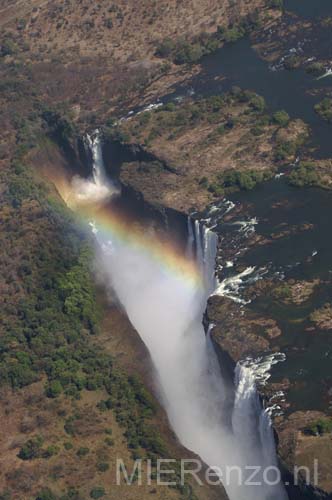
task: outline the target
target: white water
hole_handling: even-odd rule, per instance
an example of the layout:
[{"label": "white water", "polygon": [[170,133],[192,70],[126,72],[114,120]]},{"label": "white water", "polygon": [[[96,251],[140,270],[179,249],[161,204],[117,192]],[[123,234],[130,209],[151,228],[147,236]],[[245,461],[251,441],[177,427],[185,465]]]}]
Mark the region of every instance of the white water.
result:
[{"label": "white water", "polygon": [[114,187],[108,180],[105,171],[102,154],[102,149],[98,131],[97,129],[92,136],[86,135],[86,141],[87,145],[92,155],[93,167],[92,178],[88,179],[84,179],[78,176],[75,176],[72,181],[72,187],[74,198],[69,200],[69,205],[75,205],[78,203],[90,202],[88,203],[98,202],[105,200],[111,196],[119,194],[119,190]]},{"label": "white water", "polygon": [[328,69],[327,69],[325,73],[316,79],[319,80],[320,80],[330,76],[332,76],[332,69],[330,68]]},{"label": "white water", "polygon": [[[169,273],[159,261],[152,259],[148,253],[117,240],[111,240],[94,224],[94,232],[98,243],[97,247],[98,263],[105,273],[108,283],[115,291],[131,322],[148,348],[160,382],[160,393],[172,427],[183,445],[200,456],[206,464],[217,467],[221,475],[230,500],[282,500],[287,497],[281,485],[248,486],[242,483],[253,471],[246,470],[246,466],[258,466],[265,467],[277,464],[269,415],[262,410],[256,390],[254,373],[250,367],[238,365],[236,370],[235,389],[227,384],[221,374],[218,362],[209,334],[205,334],[202,321],[208,297],[214,292],[216,284],[214,269],[217,245],[217,236],[197,221],[188,220],[187,258],[195,257],[204,283],[204,287],[195,287],[180,274]],[[102,182],[103,166],[97,159],[103,158],[94,154],[94,183]],[[239,482],[237,473],[227,476],[226,471],[229,466],[240,466],[244,479]],[[254,481],[262,479],[260,473]]]}]

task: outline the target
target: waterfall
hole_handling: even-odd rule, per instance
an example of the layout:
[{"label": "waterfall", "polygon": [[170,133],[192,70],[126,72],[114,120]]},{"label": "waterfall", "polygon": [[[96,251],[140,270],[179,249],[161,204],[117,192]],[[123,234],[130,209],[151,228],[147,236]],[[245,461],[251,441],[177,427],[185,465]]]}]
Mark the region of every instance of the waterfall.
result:
[{"label": "waterfall", "polygon": [[92,155],[92,164],[93,170],[92,174],[94,183],[98,186],[101,186],[107,184],[107,180],[103,158],[102,149],[102,144],[100,138],[99,131],[97,130],[91,135],[87,134],[86,139]]},{"label": "waterfall", "polygon": [[[165,253],[157,258],[155,249],[161,246],[153,241],[148,227],[146,233],[147,244],[133,244],[125,237],[121,238],[115,229],[109,232],[98,226],[98,218],[92,222],[97,244],[97,262],[105,275],[108,284],[113,288],[129,319],[148,349],[159,381],[162,400],[171,425],[181,443],[201,457],[206,464],[217,468],[230,500],[282,500],[287,497],[281,484],[247,485],[246,481],[253,473],[247,467],[261,467],[258,477],[262,478],[262,468],[275,465],[276,458],[270,420],[262,408],[255,387],[255,377],[249,367],[237,365],[234,387],[223,378],[209,332],[205,333],[202,321],[208,299],[216,287],[215,266],[217,247],[217,235],[199,223],[188,218],[188,239],[185,260],[191,261],[199,280],[187,276],[172,253],[172,269],[166,266],[162,257],[166,259],[169,249],[165,247]],[[90,140],[94,165],[93,179],[96,186],[101,183],[104,173],[101,148],[98,139]],[[228,466],[240,469],[242,480],[235,474],[228,474]],[[140,242],[145,235],[140,234]]]},{"label": "waterfall", "polygon": [[102,146],[99,131],[96,129],[92,135],[86,134],[85,143],[91,152],[92,160],[92,177],[89,179],[83,179],[78,176],[74,176],[72,183],[72,195],[68,201],[68,204],[75,209],[78,205],[86,203],[98,203],[106,200],[115,195],[120,195],[119,189],[112,184],[107,178],[106,172],[103,159]]}]

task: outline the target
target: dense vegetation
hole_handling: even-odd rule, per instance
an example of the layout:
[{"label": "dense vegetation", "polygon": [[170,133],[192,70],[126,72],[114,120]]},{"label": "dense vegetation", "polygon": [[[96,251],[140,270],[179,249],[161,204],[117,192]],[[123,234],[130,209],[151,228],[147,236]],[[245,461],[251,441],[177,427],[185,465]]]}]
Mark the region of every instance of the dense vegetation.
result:
[{"label": "dense vegetation", "polygon": [[220,25],[215,33],[210,33],[204,32],[197,36],[191,41],[181,38],[175,41],[170,38],[166,38],[159,43],[156,50],[156,55],[162,58],[166,58],[170,59],[176,64],[189,64],[198,62],[203,56],[211,53],[218,49],[225,43],[233,43],[243,37],[255,28],[258,24],[258,14],[256,13],[238,23],[231,25],[227,28]]},{"label": "dense vegetation", "polygon": [[312,423],[310,426],[306,427],[305,432],[309,433],[313,435],[317,436],[325,434],[330,433],[332,432],[332,419],[328,418],[322,418]]},{"label": "dense vegetation", "polygon": [[327,97],[320,102],[321,103],[316,104],[314,108],[316,113],[322,117],[323,119],[329,123],[332,123],[332,99]]},{"label": "dense vegetation", "polygon": [[[222,171],[213,175],[203,175],[197,178],[198,184],[218,197],[238,189],[248,190],[254,188],[259,183],[270,178],[274,172],[273,161],[278,164],[294,159],[306,137],[303,131],[305,127],[300,124],[298,129],[294,128],[288,133],[290,122],[290,117],[286,111],[280,110],[268,115],[264,98],[254,92],[235,86],[230,91],[205,98],[193,99],[188,99],[181,102],[171,102],[150,111],[146,111],[136,116],[131,121],[116,123],[112,120],[109,126],[103,129],[107,138],[125,143],[133,142],[142,144],[146,147],[156,146],[156,140],[172,141],[184,135],[192,129],[202,127],[203,134],[199,147],[200,154],[204,150],[222,143],[224,148],[233,147],[234,155],[230,158],[241,167],[227,167],[223,166]],[[271,163],[261,168],[246,168],[244,159],[254,148],[264,150],[266,142],[271,144],[271,150],[267,153],[263,152],[260,156],[266,158],[271,155]],[[229,143],[222,138],[230,134],[235,135],[238,130],[238,136],[236,144],[232,145],[232,136]],[[143,173],[145,170],[152,171],[152,164],[147,167],[143,164],[139,167]],[[184,152],[184,158],[191,158],[193,150]],[[209,129],[209,133],[204,135],[204,130]],[[154,165],[157,173],[158,165]],[[257,141],[252,136],[259,137]],[[186,142],[191,139],[186,136]],[[159,164],[159,170],[164,170]]]},{"label": "dense vegetation", "polygon": [[[96,296],[96,290],[91,272],[92,248],[90,238],[78,224],[74,217],[47,184],[37,178],[35,172],[28,166],[26,154],[35,144],[37,139],[28,133],[32,129],[26,124],[18,129],[19,147],[8,171],[2,171],[0,181],[6,180],[2,206],[0,210],[2,230],[0,235],[2,267],[0,271],[2,285],[0,331],[0,386],[11,386],[15,391],[38,381],[43,381],[46,399],[68,398],[73,401],[80,399],[82,391],[107,391],[109,397],[96,404],[99,412],[112,411],[123,432],[133,458],[146,456],[152,459],[167,455],[167,447],[153,421],[156,413],[155,402],[138,378],[122,372],[108,352],[100,348],[95,340],[99,334],[101,313]],[[22,462],[49,459],[59,453],[59,447],[48,442],[47,436],[41,432],[30,435],[21,446],[17,455]],[[81,436],[79,429],[82,416],[78,411],[65,417],[64,430],[69,439]],[[40,491],[35,500],[83,499],[78,490],[72,490],[60,497],[47,487]],[[69,130],[63,124],[63,119],[51,116],[48,125],[60,130]],[[80,446],[74,452],[79,461],[90,453],[88,446]],[[114,444],[112,430],[108,429],[103,444],[111,449]],[[90,498],[101,498],[103,487],[97,486],[90,491]],[[95,468],[101,473],[107,471],[109,464],[100,459]],[[65,450],[69,451],[74,447],[69,440],[62,445]],[[10,499],[10,493],[3,492],[3,497]]]},{"label": "dense vegetation", "polygon": [[[272,177],[270,172],[264,172],[253,170],[242,171],[238,171],[231,169],[218,175],[216,181],[208,186],[208,189],[219,196],[221,195],[230,193],[237,190],[251,190],[259,183]],[[204,180],[200,182],[204,182]]]},{"label": "dense vegetation", "polygon": [[288,181],[292,186],[301,187],[319,186],[321,184],[319,175],[317,172],[314,164],[309,162],[301,162],[293,169],[288,177]]}]

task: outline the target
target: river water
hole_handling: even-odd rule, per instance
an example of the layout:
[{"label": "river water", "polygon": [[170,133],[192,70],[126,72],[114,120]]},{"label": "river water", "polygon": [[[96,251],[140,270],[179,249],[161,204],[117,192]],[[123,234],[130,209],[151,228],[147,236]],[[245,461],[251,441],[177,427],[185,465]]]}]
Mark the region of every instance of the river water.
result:
[{"label": "river water", "polygon": [[[238,263],[268,270],[267,277],[277,274],[284,279],[309,280],[317,279],[321,281],[311,298],[300,306],[284,305],[266,297],[255,300],[247,307],[276,320],[283,333],[282,338],[272,341],[272,346],[282,350],[287,356],[286,362],[275,365],[272,370],[272,381],[279,382],[286,376],[293,383],[288,395],[294,409],[316,409],[327,410],[330,406],[332,378],[331,369],[332,350],[330,336],[332,332],[305,331],[310,326],[309,313],[331,300],[332,250],[332,239],[330,215],[332,210],[332,197],[330,192],[317,189],[297,189],[289,186],[282,176],[277,180],[265,183],[248,193],[240,193],[231,197],[231,201],[244,207],[247,219],[256,219],[255,232],[271,242],[265,245],[259,245],[246,252],[245,257]],[[233,85],[256,91],[265,98],[269,110],[285,109],[292,118],[300,118],[310,125],[317,157],[332,157],[332,126],[321,119],[314,111],[314,105],[322,98],[311,94],[312,90],[328,91],[332,84],[332,77],[317,80],[302,70],[285,70],[273,71],[269,65],[259,57],[250,45],[249,40],[244,39],[205,58],[202,64],[202,78],[193,82],[192,86],[197,94],[216,93],[228,89]],[[287,10],[304,17],[314,19],[332,14],[332,2],[328,0],[287,0],[285,6]],[[279,233],[283,230],[290,230],[290,234],[277,239],[271,239],[271,235]],[[299,230],[305,223],[307,230]],[[220,74],[227,78],[220,80]]]},{"label": "river water", "polygon": [[[283,336],[272,341],[272,347],[279,347],[287,356],[286,362],[275,365],[272,369],[272,381],[279,382],[287,376],[293,384],[288,395],[294,409],[318,409],[327,410],[332,403],[332,380],[331,367],[332,351],[330,337],[332,332],[307,331],[310,312],[331,300],[332,254],[332,238],[330,216],[332,212],[332,196],[330,192],[312,188],[308,189],[291,188],[283,177],[260,185],[250,192],[233,195],[231,201],[244,207],[238,218],[256,219],[255,232],[269,240],[269,244],[257,246],[246,252],[244,257],[237,262],[241,265],[267,269],[267,277],[277,274],[284,279],[308,280],[319,279],[320,283],[311,298],[301,306],[283,305],[266,297],[255,300],[248,307],[276,320],[283,332]],[[310,125],[311,139],[317,157],[332,158],[332,125],[325,122],[314,111],[314,105],[321,100],[323,95],[332,90],[332,76],[318,80],[301,69],[289,71],[283,69],[275,70],[265,61],[260,58],[247,38],[231,44],[202,59],[202,71],[188,83],[175,89],[164,101],[178,99],[189,94],[198,97],[212,95],[226,91],[235,85],[255,91],[266,99],[268,112],[285,109],[292,118],[300,118]],[[285,9],[294,15],[313,21],[332,14],[332,0],[285,0]],[[271,235],[289,229],[289,234],[277,239],[272,239]],[[222,225],[217,229],[223,234],[229,230],[229,226]],[[227,271],[229,276],[237,272],[235,268]],[[305,223],[307,230],[299,230]],[[322,35],[325,44],[326,32]]]}]

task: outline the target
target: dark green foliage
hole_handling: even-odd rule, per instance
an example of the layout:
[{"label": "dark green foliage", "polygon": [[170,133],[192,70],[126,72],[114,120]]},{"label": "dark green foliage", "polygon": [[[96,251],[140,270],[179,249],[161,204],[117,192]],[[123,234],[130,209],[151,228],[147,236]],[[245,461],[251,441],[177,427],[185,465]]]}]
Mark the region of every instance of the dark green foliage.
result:
[{"label": "dark green foliage", "polygon": [[117,141],[124,143],[129,142],[130,138],[130,136],[119,127],[115,125],[112,125],[114,126],[104,128],[103,133],[104,131],[105,138],[106,140]]},{"label": "dark green foliage", "polygon": [[68,143],[69,140],[73,138],[76,130],[75,127],[68,116],[64,112],[60,112],[51,108],[46,108],[42,111],[41,115],[43,119],[47,124],[50,135],[60,143]]},{"label": "dark green foliage", "polygon": [[253,95],[255,96],[251,97],[250,102],[251,107],[256,111],[261,112],[263,112],[266,106],[265,99],[261,96],[257,95]]},{"label": "dark green foliage", "polygon": [[318,104],[316,104],[314,108],[316,113],[329,123],[332,123],[332,99],[330,98],[325,98]]},{"label": "dark green foliage", "polygon": [[273,289],[273,296],[278,300],[283,300],[291,298],[292,294],[291,288],[286,284],[283,284]]},{"label": "dark green foliage", "polygon": [[246,19],[235,25],[232,25],[227,28],[219,27],[215,33],[210,33],[204,32],[189,41],[181,38],[175,41],[167,38],[157,44],[156,55],[162,58],[171,58],[175,64],[190,64],[198,62],[202,57],[215,51],[225,43],[233,43],[248,34],[257,24],[257,16],[254,15],[250,18]]},{"label": "dark green foliage", "polygon": [[106,19],[104,23],[105,27],[109,28],[107,29],[112,29],[113,27],[113,23],[112,18],[107,18],[109,19]]},{"label": "dark green foliage", "polygon": [[42,452],[43,438],[40,436],[35,436],[27,441],[21,448],[18,454],[18,457],[23,460],[29,460],[42,457],[41,456]]},{"label": "dark green foliage", "polygon": [[102,487],[94,487],[90,492],[90,497],[93,499],[98,499],[103,497],[106,493],[104,488]]},{"label": "dark green foliage", "polygon": [[216,181],[208,186],[209,191],[213,193],[216,197],[221,197],[225,195],[225,193],[230,193],[239,190],[250,190],[254,188],[257,184],[263,181],[268,180],[271,176],[271,172],[264,172],[252,170],[244,171],[239,171],[230,169],[218,175]]},{"label": "dark green foliage", "polygon": [[108,437],[106,437],[104,443],[105,441],[105,444],[111,447],[114,446],[114,440],[112,438]]},{"label": "dark green foliage", "polygon": [[8,490],[4,490],[6,491],[0,492],[0,500],[11,500],[12,497],[11,494]]},{"label": "dark green foliage", "polygon": [[3,40],[0,46],[0,56],[5,57],[3,56],[11,55],[9,56],[15,55],[18,51],[18,47],[14,41],[12,39],[8,38],[8,39]]},{"label": "dark green foliage", "polygon": [[[24,164],[21,159],[15,158],[13,162],[13,170],[7,180],[8,187],[2,198],[12,212],[11,230],[3,241],[5,245],[13,239],[12,245],[21,248],[21,257],[13,266],[12,275],[17,277],[17,290],[21,290],[20,299],[7,304],[3,307],[0,326],[4,333],[0,338],[0,379],[2,384],[9,384],[16,389],[37,381],[43,374],[47,375],[46,393],[50,397],[57,397],[63,390],[74,397],[85,387],[94,389],[102,386],[104,377],[108,376],[112,363],[110,357],[101,352],[95,347],[90,347],[87,337],[98,332],[99,310],[96,304],[95,290],[90,270],[92,254],[89,248],[89,244],[77,228],[75,222],[61,203],[49,197],[48,191],[43,184],[35,181],[33,174]],[[26,212],[22,204],[32,203],[34,207],[38,207],[38,214],[31,219],[34,223],[33,228],[37,228],[40,219],[45,227],[38,236],[38,244],[34,243],[34,232],[32,238],[26,237],[20,221]]]},{"label": "dark green foliage", "polygon": [[184,41],[179,43],[176,49],[174,56],[174,62],[177,64],[195,63],[202,57],[204,53],[203,48],[199,43],[191,43]]},{"label": "dark green foliage", "polygon": [[63,277],[59,279],[59,287],[60,295],[64,302],[64,312],[69,316],[79,319],[89,327],[91,333],[95,333],[98,320],[98,316],[95,305],[96,299],[94,292],[94,288],[89,271],[89,264],[91,260],[91,252],[89,248],[85,248],[80,254],[77,265],[73,266]]},{"label": "dark green foliage", "polygon": [[109,470],[109,464],[105,462],[101,462],[97,464],[97,470],[100,472],[107,472],[105,471]]},{"label": "dark green foliage", "polygon": [[155,403],[149,392],[145,388],[138,378],[135,376],[129,376],[128,380],[134,390],[135,398],[142,407],[143,407],[145,416],[151,416],[155,413],[156,409]]},{"label": "dark green foliage", "polygon": [[245,36],[247,32],[245,28],[246,27],[239,25],[241,26],[235,26],[228,29],[224,31],[224,38],[225,42],[230,43],[234,43]]},{"label": "dark green foliage", "polygon": [[42,490],[41,491],[37,496],[35,500],[57,500],[57,498],[55,494],[48,488],[46,488]]},{"label": "dark green foliage", "polygon": [[76,455],[80,458],[86,456],[89,452],[90,451],[89,448],[85,447],[81,447],[77,450]]},{"label": "dark green foliage", "polygon": [[42,454],[42,458],[46,458],[46,459],[51,457],[57,454],[58,454],[59,450],[58,446],[54,445],[50,445],[44,450]]},{"label": "dark green foliage", "polygon": [[145,125],[150,121],[151,115],[149,112],[144,112],[139,115],[139,121],[140,125]]},{"label": "dark green foliage", "polygon": [[293,156],[296,154],[298,147],[297,143],[293,141],[286,141],[288,142],[283,142],[278,144],[275,148],[275,158],[277,161],[281,161],[286,159],[291,156]]},{"label": "dark green foliage", "polygon": [[311,64],[306,67],[306,72],[313,75],[317,77],[323,74],[324,74],[325,68],[323,63],[317,62],[312,62]]},{"label": "dark green foliage", "polygon": [[251,133],[255,136],[259,136],[263,134],[264,133],[264,129],[260,126],[256,126],[251,129]]},{"label": "dark green foliage", "polygon": [[278,111],[273,114],[273,122],[278,125],[282,127],[283,127],[287,126],[290,120],[290,118],[287,112],[283,110],[279,110],[281,111]]},{"label": "dark green foliage", "polygon": [[71,488],[68,488],[67,492],[65,495],[61,496],[59,500],[85,500],[86,497],[83,497],[77,489],[73,487],[69,487]]},{"label": "dark green foliage", "polygon": [[243,190],[249,190],[255,188],[256,184],[265,180],[270,176],[267,173],[253,170],[245,171],[240,171],[230,170],[223,173],[219,178],[223,188],[235,188]]},{"label": "dark green foliage", "polygon": [[50,445],[44,449],[43,446],[44,439],[40,436],[35,436],[27,441],[21,448],[18,454],[18,457],[23,460],[30,460],[38,458],[42,458],[47,459],[55,455],[59,452],[59,448],[54,445]]},{"label": "dark green foliage", "polygon": [[169,38],[166,38],[166,39],[159,43],[158,47],[157,45],[156,55],[160,57],[165,58],[170,56],[174,50],[176,45],[174,41]]},{"label": "dark green foliage", "polygon": [[305,429],[305,432],[309,433],[316,436],[325,434],[330,433],[332,432],[332,419],[328,418],[323,418],[318,420]]},{"label": "dark green foliage", "polygon": [[61,394],[63,390],[63,388],[60,381],[58,380],[54,380],[49,383],[46,388],[46,395],[51,398],[55,398]]},{"label": "dark green foliage", "polygon": [[291,55],[285,59],[284,64],[285,69],[290,70],[292,70],[300,66],[301,61],[298,55]]},{"label": "dark green foliage", "polygon": [[291,174],[288,177],[288,182],[293,186],[300,187],[311,186],[315,186],[319,185],[320,178],[316,171],[314,164],[307,162],[300,162],[300,164],[292,170]]}]

